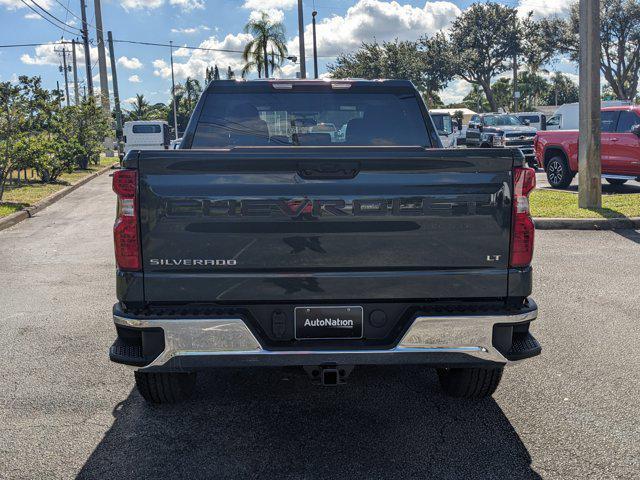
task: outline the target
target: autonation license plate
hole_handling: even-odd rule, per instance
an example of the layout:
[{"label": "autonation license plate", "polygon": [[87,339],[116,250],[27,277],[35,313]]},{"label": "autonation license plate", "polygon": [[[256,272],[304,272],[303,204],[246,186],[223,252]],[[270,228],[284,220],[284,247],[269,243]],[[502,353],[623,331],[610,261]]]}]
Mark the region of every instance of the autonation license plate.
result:
[{"label": "autonation license plate", "polygon": [[359,306],[346,306],[344,307],[296,307],[294,311],[295,315],[295,335],[296,339],[329,339],[362,338],[363,334],[363,308]]}]

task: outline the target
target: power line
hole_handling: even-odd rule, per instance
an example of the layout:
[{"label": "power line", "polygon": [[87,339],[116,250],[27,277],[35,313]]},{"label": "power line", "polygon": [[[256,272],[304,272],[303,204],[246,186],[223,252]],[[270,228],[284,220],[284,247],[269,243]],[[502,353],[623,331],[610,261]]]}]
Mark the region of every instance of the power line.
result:
[{"label": "power line", "polygon": [[30,47],[34,47],[46,45],[70,44],[71,44],[71,42],[62,40],[63,41],[57,41],[53,43],[51,42],[43,43],[39,43],[17,44],[8,44],[0,45],[0,48],[11,48]]},{"label": "power line", "polygon": [[[19,0],[36,14],[49,23],[55,27],[60,29],[65,32],[73,35],[77,35],[78,33],[79,32],[70,31],[55,23],[53,21],[46,17],[44,15],[34,8],[24,0]],[[67,25],[65,24],[68,28],[74,28]]]},{"label": "power line", "polygon": [[[77,19],[81,21],[82,21],[82,18],[74,13],[74,12],[67,7],[66,7],[58,0],[54,0],[54,1],[67,11],[70,14]],[[87,25],[93,28],[97,28],[92,24],[88,22],[87,21]],[[76,27],[71,27],[74,28]]]},{"label": "power line", "polygon": [[66,27],[71,28],[76,28],[70,26],[64,21],[63,21],[51,13],[34,0],[30,1],[46,14],[50,17],[52,18],[59,23],[60,23]]},{"label": "power line", "polygon": [[[211,48],[191,46],[184,45],[185,46],[177,46],[174,48],[178,49],[182,48],[192,50],[212,51],[216,52],[231,53],[236,53],[241,54],[244,52],[240,50],[222,49]],[[137,41],[125,40],[114,39],[113,41],[117,43],[139,44],[141,45],[154,46],[165,47],[169,48],[173,45],[167,43],[167,44],[162,43],[148,42]]]}]

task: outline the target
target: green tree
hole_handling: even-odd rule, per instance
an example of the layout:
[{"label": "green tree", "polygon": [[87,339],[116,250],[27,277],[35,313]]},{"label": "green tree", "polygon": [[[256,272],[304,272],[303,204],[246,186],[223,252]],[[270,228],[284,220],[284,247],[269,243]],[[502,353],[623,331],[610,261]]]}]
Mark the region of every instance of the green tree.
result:
[{"label": "green tree", "polygon": [[[600,69],[619,100],[633,100],[638,93],[640,73],[640,0],[602,0],[600,13],[601,21],[600,35],[601,47],[601,58]],[[579,10],[577,2],[572,8],[571,13],[565,24],[564,37],[560,43],[562,51],[568,54],[573,61],[579,61]]]},{"label": "green tree", "polygon": [[450,29],[450,49],[456,53],[452,58],[452,66],[455,73],[468,82],[482,88],[491,110],[496,111],[498,107],[492,87],[492,79],[510,68],[510,63],[515,55],[522,51],[522,32],[516,9],[493,3],[475,3],[454,20]]},{"label": "green tree", "polygon": [[9,82],[1,82],[0,87],[0,199],[1,201],[3,195],[6,183],[9,173],[15,169],[19,162],[19,158],[17,154],[18,148],[28,122],[27,112],[24,98],[20,87]]},{"label": "green tree", "polygon": [[[252,19],[245,25],[244,29],[245,33],[250,33],[254,38],[245,46],[242,58],[246,63],[243,72],[247,72],[255,68],[260,76],[261,72],[264,72],[265,79],[269,77],[269,69],[270,63],[272,68],[276,68],[283,64],[287,52],[285,31],[282,22],[273,22],[267,13],[262,12],[260,19]],[[269,49],[276,53],[269,58]]]},{"label": "green tree", "polygon": [[473,85],[469,93],[463,98],[462,102],[465,106],[471,110],[481,113],[485,112],[492,111],[492,108],[488,102],[484,93],[482,89],[477,85]]},{"label": "green tree", "polygon": [[433,41],[425,38],[417,42],[407,41],[399,41],[379,43],[363,43],[357,51],[352,53],[339,55],[334,63],[327,66],[332,78],[401,79],[410,80],[422,94],[429,106],[433,107],[442,103],[437,94],[453,76],[450,69],[446,67],[448,60],[445,52],[441,51],[442,46],[441,37]]},{"label": "green tree", "polygon": [[108,115],[106,115],[97,100],[93,97],[89,97],[83,101],[77,109],[73,110],[75,117],[75,122],[78,126],[77,135],[78,143],[82,146],[81,162],[80,166],[85,168],[88,161],[98,165],[101,151],[104,147],[103,144],[104,138],[110,135],[111,125],[111,121]]},{"label": "green tree", "polygon": [[518,90],[521,92],[520,103],[522,110],[531,110],[536,106],[546,102],[545,101],[551,88],[551,84],[543,77],[539,74],[527,71],[523,71],[518,76]]},{"label": "green tree", "polygon": [[192,112],[202,92],[202,86],[198,80],[193,78],[187,77],[184,84],[184,88],[185,96],[186,106],[189,112]]},{"label": "green tree", "polygon": [[127,120],[131,121],[142,120],[146,120],[150,110],[150,106],[148,101],[144,98],[144,94],[136,94],[135,101],[130,103],[132,108],[126,111]]},{"label": "green tree", "polygon": [[233,70],[232,71],[231,66],[228,66],[227,72],[226,75],[226,79],[230,80],[235,78],[235,74]]}]

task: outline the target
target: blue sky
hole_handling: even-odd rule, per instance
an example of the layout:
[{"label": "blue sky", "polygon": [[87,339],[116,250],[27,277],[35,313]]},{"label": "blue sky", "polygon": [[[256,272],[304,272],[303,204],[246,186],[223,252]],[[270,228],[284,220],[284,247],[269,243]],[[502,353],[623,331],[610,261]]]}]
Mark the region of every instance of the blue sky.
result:
[{"label": "blue sky", "polygon": [[[172,40],[176,46],[187,45],[240,51],[248,38],[242,31],[247,20],[261,10],[269,12],[273,18],[281,18],[285,26],[291,54],[297,55],[297,0],[102,0],[104,31],[111,30],[115,39],[167,43]],[[308,52],[307,70],[312,72],[310,30],[311,13],[314,8],[318,11],[318,44],[321,74],[337,53],[352,51],[363,41],[401,39],[415,39],[443,28],[472,2],[468,0],[435,1],[397,0],[304,0],[305,25],[309,33],[305,39]],[[0,0],[0,44],[49,43],[64,39],[79,38],[79,34],[66,33],[42,19],[26,6],[23,1],[47,17],[40,7],[66,23],[72,32],[80,26],[80,0]],[[128,108],[126,100],[141,92],[152,101],[167,101],[170,87],[169,49],[161,47],[115,43],[115,56],[118,61],[118,77],[123,108]],[[51,44],[38,47],[0,48],[0,81],[10,80],[19,75],[41,75],[47,88],[54,88],[57,81],[64,82],[58,67],[61,62],[60,47]],[[238,72],[242,63],[239,54],[231,53],[197,51],[175,48],[175,63],[177,79],[181,81],[187,76],[202,78],[207,65],[217,64],[222,71],[229,65]],[[568,2],[537,0],[505,0],[500,2],[518,8],[523,12],[532,10],[536,16],[566,14]],[[453,81],[441,95],[446,102],[459,100],[470,87],[463,81]],[[576,74],[575,65],[560,60],[553,68],[571,74]],[[290,62],[283,67],[282,76],[293,76],[298,67]],[[94,1],[87,0],[88,22],[94,24]],[[85,77],[84,68],[79,64],[80,81],[84,84]],[[91,53],[93,63],[97,62],[97,51],[94,46]],[[90,26],[90,35],[95,46],[95,28]],[[93,71],[97,86],[97,64]]]}]

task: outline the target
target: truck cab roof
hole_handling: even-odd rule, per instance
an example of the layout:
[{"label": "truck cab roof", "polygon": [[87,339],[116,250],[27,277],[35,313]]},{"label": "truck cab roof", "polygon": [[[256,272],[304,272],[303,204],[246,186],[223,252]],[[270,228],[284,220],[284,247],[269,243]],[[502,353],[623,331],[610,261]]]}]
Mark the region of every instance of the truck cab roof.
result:
[{"label": "truck cab roof", "polygon": [[348,89],[356,87],[377,88],[381,89],[388,88],[405,88],[416,89],[411,81],[407,80],[381,79],[373,79],[373,80],[354,78],[348,78],[346,79],[267,79],[245,80],[241,79],[227,80],[218,80],[210,82],[207,87],[207,91],[215,90],[221,87],[227,88],[250,89],[254,91],[269,91],[275,89],[280,89],[284,90],[293,89],[304,87],[304,89],[310,88],[344,89]]}]

